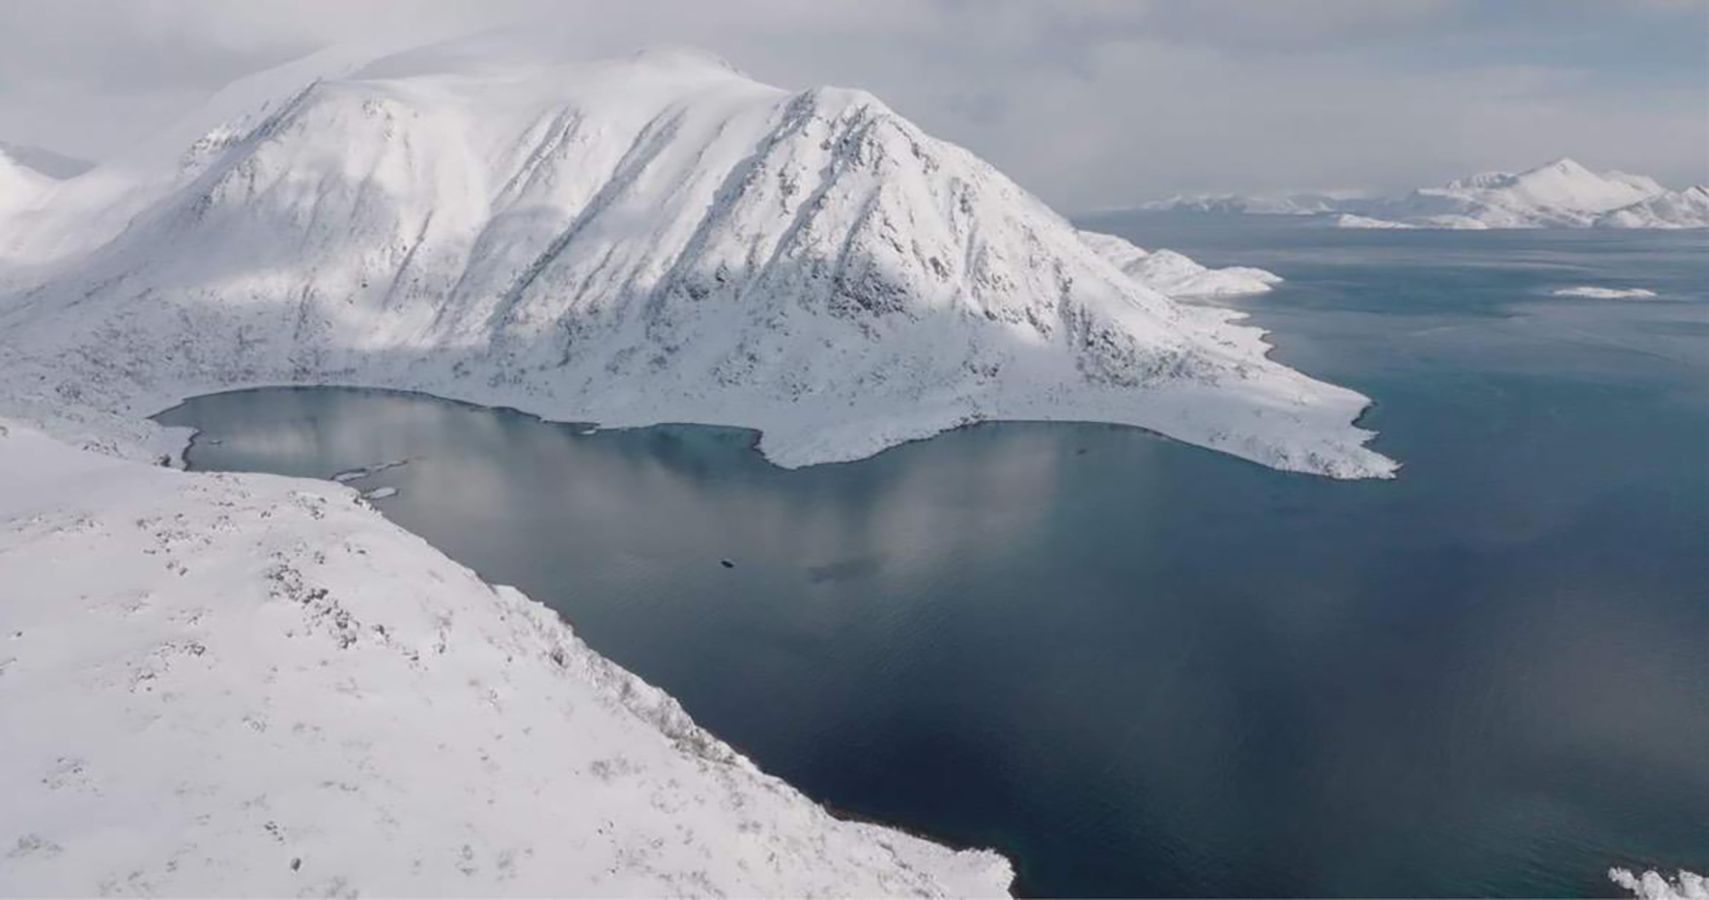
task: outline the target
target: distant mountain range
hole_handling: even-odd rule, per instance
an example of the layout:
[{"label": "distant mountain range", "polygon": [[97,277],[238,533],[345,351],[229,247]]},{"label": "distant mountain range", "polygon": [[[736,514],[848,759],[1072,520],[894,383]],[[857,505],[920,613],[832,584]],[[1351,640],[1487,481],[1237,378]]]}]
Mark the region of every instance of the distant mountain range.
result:
[{"label": "distant mountain range", "polygon": [[1519,173],[1488,172],[1457,179],[1439,187],[1420,188],[1400,197],[1370,197],[1316,193],[1258,196],[1219,195],[1179,196],[1142,205],[1145,210],[1205,213],[1326,216],[1336,227],[1470,229],[1513,228],[1582,228],[1587,227],[1672,229],[1709,227],[1709,188],[1697,186],[1671,191],[1649,177],[1616,171],[1596,172],[1571,159],[1563,158]]}]

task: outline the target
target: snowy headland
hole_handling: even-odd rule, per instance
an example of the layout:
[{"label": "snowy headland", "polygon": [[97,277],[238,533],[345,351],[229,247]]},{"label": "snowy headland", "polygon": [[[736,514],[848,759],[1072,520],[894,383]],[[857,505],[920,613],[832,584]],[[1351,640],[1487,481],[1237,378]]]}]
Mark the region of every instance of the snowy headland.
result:
[{"label": "snowy headland", "polygon": [[0,765],[0,889],[10,893],[209,893],[988,894],[1006,892],[1013,872],[994,852],[955,851],[878,826],[840,821],[694,726],[674,702],[586,648],[554,614],[510,589],[491,586],[379,516],[354,488],[331,482],[173,471],[188,435],[145,418],[193,394],[264,384],[335,384],[403,388],[614,427],[682,420],[759,428],[764,453],[783,466],[852,459],[971,422],[995,419],[1095,420],[1135,425],[1278,468],[1342,478],[1390,477],[1396,468],[1353,423],[1369,400],[1271,361],[1262,335],[1231,310],[1179,299],[1266,290],[1277,278],[1258,269],[1209,270],[1179,255],[1083,233],[964,149],[933,139],[862,91],[774,89],[694,51],[655,51],[601,63],[568,63],[483,39],[370,58],[336,50],[240,81],[126,156],[65,178],[7,159],[0,208],[0,585],[0,725],[13,741]]}]

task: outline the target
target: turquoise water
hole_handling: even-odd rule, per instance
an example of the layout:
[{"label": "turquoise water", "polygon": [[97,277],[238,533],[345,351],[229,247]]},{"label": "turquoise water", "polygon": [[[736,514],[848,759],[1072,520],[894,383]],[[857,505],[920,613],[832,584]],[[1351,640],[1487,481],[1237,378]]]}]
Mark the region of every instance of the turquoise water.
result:
[{"label": "turquoise water", "polygon": [[[1091,224],[1216,262],[1266,265],[1289,279],[1276,293],[1236,303],[1270,329],[1281,360],[1375,397],[1376,448],[1406,463],[1398,481],[1345,483],[1277,472],[1133,430],[1089,425],[1001,424],[970,428],[854,463],[785,471],[763,462],[742,430],[679,426],[599,433],[416,395],[333,389],[251,391],[198,398],[159,417],[205,430],[188,455],[193,468],[317,475],[407,456],[412,462],[357,483],[400,488],[380,509],[491,580],[516,585],[562,612],[594,647],[674,694],[700,722],[806,793],[841,810],[1009,854],[1026,892],[1059,895],[1547,895],[1612,893],[1603,873],[1612,863],[1709,869],[1709,261],[1704,234],[1343,232],[1291,223],[1134,217]],[[1550,288],[1579,284],[1650,287],[1662,296],[1646,302],[1551,298]]]}]

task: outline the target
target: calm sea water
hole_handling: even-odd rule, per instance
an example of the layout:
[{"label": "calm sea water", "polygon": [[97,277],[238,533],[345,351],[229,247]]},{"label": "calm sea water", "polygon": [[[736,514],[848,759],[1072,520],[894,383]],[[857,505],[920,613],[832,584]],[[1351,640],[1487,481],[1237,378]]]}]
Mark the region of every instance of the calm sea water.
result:
[{"label": "calm sea water", "polygon": [[[317,475],[405,456],[412,461],[359,483],[400,489],[379,507],[453,557],[560,610],[594,647],[674,694],[700,722],[811,796],[846,811],[1009,854],[1026,892],[1063,895],[1607,895],[1610,864],[1709,868],[1709,240],[1703,234],[1347,232],[1276,223],[1133,216],[1091,224],[1221,263],[1263,264],[1289,279],[1276,293],[1238,303],[1271,329],[1281,360],[1376,397],[1377,448],[1406,463],[1398,481],[1346,483],[1280,473],[1130,429],[1007,423],[966,429],[856,463],[783,471],[765,463],[742,430],[682,426],[600,433],[420,396],[333,389],[252,391],[199,398],[160,417],[205,431],[188,456],[193,468]],[[1553,298],[1550,288],[1578,284],[1650,287],[1662,296],[1647,302]]]}]

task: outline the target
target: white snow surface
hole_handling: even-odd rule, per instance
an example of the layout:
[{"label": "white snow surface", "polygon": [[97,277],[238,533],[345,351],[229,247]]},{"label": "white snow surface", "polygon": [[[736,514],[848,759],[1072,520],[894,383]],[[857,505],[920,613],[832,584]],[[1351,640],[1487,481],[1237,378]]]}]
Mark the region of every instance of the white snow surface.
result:
[{"label": "white snow surface", "polygon": [[955,851],[875,825],[838,820],[695,725],[671,698],[589,650],[555,614],[510,588],[492,586],[380,516],[348,486],[263,475],[193,474],[70,448],[16,422],[0,426],[0,730],[7,738],[0,764],[0,895],[528,895],[951,896],[1004,894],[1012,877],[1007,861],[988,851]]},{"label": "white snow surface", "polygon": [[50,192],[56,179],[29,166],[6,152],[6,148],[0,147],[0,224],[21,211],[32,208]]},{"label": "white snow surface", "polygon": [[1613,868],[1609,870],[1610,880],[1643,900],[1709,900],[1709,879],[1690,871],[1680,870],[1672,880],[1655,871],[1646,871],[1639,875],[1625,869]]},{"label": "white snow surface", "polygon": [[[992,419],[1091,420],[1136,425],[1279,468],[1346,478],[1391,476],[1396,464],[1364,447],[1372,434],[1353,425],[1368,399],[1271,362],[1260,330],[1235,323],[1238,312],[1178,303],[1102,258],[1070,224],[969,152],[929,137],[866,92],[827,87],[791,92],[758,83],[701,53],[666,50],[589,64],[516,57],[490,41],[466,41],[359,62],[331,53],[330,74],[308,83],[308,62],[245,80],[186,121],[207,123],[251,103],[171,159],[156,143],[64,184],[29,228],[0,229],[14,288],[0,303],[0,409],[70,441],[129,455],[173,455],[184,440],[139,419],[191,395],[250,385],[324,383],[400,388],[614,427],[673,421],[756,427],[765,455],[782,466],[855,459],[959,425]],[[1187,259],[1159,253],[1143,275],[1175,294],[1254,289],[1266,277],[1255,270],[1200,271]]]},{"label": "white snow surface", "polygon": [[1709,227],[1709,190],[1701,186],[1671,192],[1651,178],[1612,170],[1598,173],[1566,157],[1518,173],[1488,172],[1457,179],[1438,187],[1421,188],[1399,197],[1372,197],[1343,193],[1297,194],[1266,198],[1213,195],[1171,198],[1146,204],[1141,209],[1224,213],[1320,215],[1332,226],[1347,228],[1415,228],[1473,230],[1520,228],[1686,228]]},{"label": "white snow surface", "polygon": [[1550,293],[1554,296],[1599,299],[1637,299],[1652,298],[1658,295],[1652,290],[1640,288],[1612,288],[1600,286],[1582,285],[1555,289]]},{"label": "white snow surface", "polygon": [[1376,218],[1347,213],[1343,213],[1335,216],[1332,221],[1335,227],[1363,229],[1419,229],[1419,225]]},{"label": "white snow surface", "polygon": [[1403,198],[1368,202],[1349,212],[1425,228],[1471,229],[1498,228],[1588,227],[1609,211],[1639,203],[1663,193],[1665,189],[1651,178],[1612,171],[1597,173],[1567,157],[1518,173],[1490,172],[1455,180],[1441,187],[1420,189]]},{"label": "white snow surface", "polygon": [[1211,269],[1177,252],[1163,249],[1147,251],[1118,236],[1081,230],[1081,238],[1100,255],[1141,284],[1167,296],[1181,298],[1228,296],[1269,292],[1273,285],[1282,281],[1281,277],[1262,269],[1240,266]]},{"label": "white snow surface", "polygon": [[1681,190],[1664,192],[1637,203],[1602,214],[1593,222],[1597,227],[1618,228],[1683,229],[1709,228],[1709,187],[1698,185]]}]

